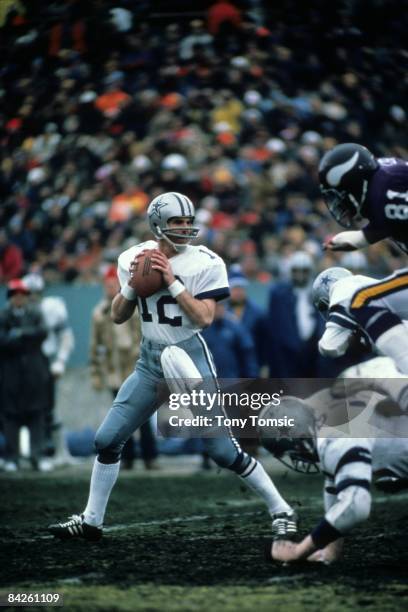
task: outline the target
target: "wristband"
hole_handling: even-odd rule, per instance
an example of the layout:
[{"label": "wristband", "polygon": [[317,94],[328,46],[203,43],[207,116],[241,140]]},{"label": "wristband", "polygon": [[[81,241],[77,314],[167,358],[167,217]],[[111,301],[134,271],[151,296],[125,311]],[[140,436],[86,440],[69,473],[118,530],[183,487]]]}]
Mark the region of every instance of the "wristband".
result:
[{"label": "wristband", "polygon": [[175,298],[185,290],[185,286],[178,280],[176,280],[168,286],[168,289],[172,297]]},{"label": "wristband", "polygon": [[322,519],[320,523],[316,526],[310,534],[314,544],[317,549],[322,549],[332,542],[337,540],[342,537],[342,533],[340,532],[334,527],[325,519]]},{"label": "wristband", "polygon": [[137,299],[137,295],[134,289],[127,284],[125,284],[121,289],[120,293],[126,300],[131,301],[136,301]]}]

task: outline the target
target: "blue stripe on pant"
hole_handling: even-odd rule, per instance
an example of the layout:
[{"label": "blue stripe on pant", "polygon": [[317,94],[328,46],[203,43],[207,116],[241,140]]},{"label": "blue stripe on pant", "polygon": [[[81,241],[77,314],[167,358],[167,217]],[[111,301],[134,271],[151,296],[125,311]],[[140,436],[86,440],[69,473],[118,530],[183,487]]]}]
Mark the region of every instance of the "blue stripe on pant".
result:
[{"label": "blue stripe on pant", "polygon": [[[112,406],[98,430],[95,439],[95,446],[98,453],[98,459],[103,463],[112,463],[118,461],[123,447],[126,441],[158,408],[160,404],[157,394],[158,385],[163,376],[160,360],[160,355],[165,346],[143,340],[141,350],[141,354],[134,371],[123,383],[114,401]],[[242,451],[230,431],[224,428],[224,435],[214,438],[203,438],[204,447],[209,456],[221,467],[230,468],[239,473],[246,471],[249,459]],[[205,382],[206,389],[216,392],[218,387],[210,352],[203,338],[197,334],[188,340],[180,342],[177,346],[185,350],[195,364]],[[223,414],[220,408],[219,414]]]}]

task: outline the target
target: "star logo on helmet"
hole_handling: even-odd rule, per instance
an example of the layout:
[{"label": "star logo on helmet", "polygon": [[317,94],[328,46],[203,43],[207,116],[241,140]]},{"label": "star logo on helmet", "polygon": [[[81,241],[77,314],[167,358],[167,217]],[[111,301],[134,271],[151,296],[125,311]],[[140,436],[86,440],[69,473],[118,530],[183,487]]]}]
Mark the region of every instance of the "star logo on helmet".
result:
[{"label": "star logo on helmet", "polygon": [[156,201],[152,207],[152,209],[150,215],[155,214],[161,219],[161,211],[160,213],[161,208],[165,207],[169,203],[163,202],[159,199],[157,202]]},{"label": "star logo on helmet", "polygon": [[322,277],[321,281],[321,285],[325,287],[329,287],[330,285],[331,279],[329,275],[325,275],[327,276]]}]

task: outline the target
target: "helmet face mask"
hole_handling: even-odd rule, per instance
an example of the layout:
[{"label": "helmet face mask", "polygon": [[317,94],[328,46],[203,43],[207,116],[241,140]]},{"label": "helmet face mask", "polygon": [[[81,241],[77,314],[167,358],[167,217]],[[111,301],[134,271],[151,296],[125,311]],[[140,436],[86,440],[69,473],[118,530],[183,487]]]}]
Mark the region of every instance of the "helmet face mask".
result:
[{"label": "helmet face mask", "polygon": [[147,212],[150,228],[155,237],[160,240],[164,239],[178,252],[183,252],[187,246],[197,235],[199,231],[199,227],[189,226],[172,227],[168,225],[174,219],[190,219],[194,224],[195,214],[195,209],[190,199],[184,195],[176,192],[169,192],[157,196],[149,205]]},{"label": "helmet face mask", "polygon": [[333,188],[325,189],[321,186],[321,191],[325,202],[329,211],[333,217],[342,227],[347,228],[352,227],[353,221],[357,221],[361,217],[359,207],[346,191],[340,191]]},{"label": "helmet face mask", "polygon": [[[276,406],[271,404],[267,405],[261,412],[259,422],[265,419],[266,424],[258,426],[260,442],[272,455],[288,468],[298,472],[310,474],[319,472],[318,463],[319,459],[316,447],[316,423],[314,414],[304,400],[291,396],[282,397],[280,404]],[[284,420],[284,417],[293,418],[295,425],[291,426],[285,424],[281,426],[278,420]],[[272,426],[270,419],[277,419],[279,424]]]},{"label": "helmet face mask", "polygon": [[353,143],[338,145],[324,155],[319,166],[320,189],[324,200],[331,214],[339,224],[346,228],[350,228],[353,222],[361,218],[368,188],[368,180],[378,167],[378,162],[370,152],[363,146]]},{"label": "helmet face mask", "polygon": [[262,440],[263,446],[278,460],[286,467],[299,473],[308,474],[316,474],[320,472],[319,465],[319,459],[312,435],[310,438],[274,438]]}]

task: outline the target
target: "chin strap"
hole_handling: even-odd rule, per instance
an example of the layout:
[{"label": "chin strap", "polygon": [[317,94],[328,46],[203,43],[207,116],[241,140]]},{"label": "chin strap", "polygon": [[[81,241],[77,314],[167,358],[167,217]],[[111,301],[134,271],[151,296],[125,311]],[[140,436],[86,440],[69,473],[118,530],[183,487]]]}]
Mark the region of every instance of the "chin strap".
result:
[{"label": "chin strap", "polygon": [[181,253],[185,251],[188,245],[188,243],[184,244],[177,244],[172,241],[160,228],[157,228],[157,238],[161,240],[162,239],[164,239],[176,252]]}]

